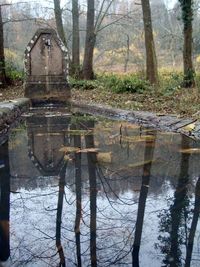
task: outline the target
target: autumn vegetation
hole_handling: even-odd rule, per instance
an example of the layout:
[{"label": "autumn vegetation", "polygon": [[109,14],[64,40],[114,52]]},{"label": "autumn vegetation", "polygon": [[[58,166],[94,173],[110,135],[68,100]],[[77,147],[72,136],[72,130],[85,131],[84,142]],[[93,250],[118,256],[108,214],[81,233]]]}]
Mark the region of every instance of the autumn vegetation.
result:
[{"label": "autumn vegetation", "polygon": [[[163,0],[148,0],[135,2],[131,1],[107,0],[90,0],[84,1],[74,0],[61,6],[60,0],[54,0],[50,3],[36,4],[31,1],[11,4],[5,0],[0,2],[0,78],[2,90],[1,100],[23,94],[23,90],[20,84],[24,80],[23,67],[23,52],[26,45],[38,27],[50,27],[56,29],[61,39],[69,51],[69,65],[70,81],[74,98],[83,100],[109,104],[113,106],[139,110],[147,110],[165,113],[176,113],[182,116],[192,116],[199,118],[199,68],[200,57],[199,40],[199,29],[198,25],[200,21],[198,0],[183,1],[179,0],[172,7]],[[15,93],[11,93],[13,84],[19,85],[15,89]]]}]

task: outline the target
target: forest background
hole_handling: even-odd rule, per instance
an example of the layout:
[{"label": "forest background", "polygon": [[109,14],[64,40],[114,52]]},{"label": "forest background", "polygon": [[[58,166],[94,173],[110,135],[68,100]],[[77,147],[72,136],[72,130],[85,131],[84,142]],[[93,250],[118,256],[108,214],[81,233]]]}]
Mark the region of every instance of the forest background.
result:
[{"label": "forest background", "polygon": [[[125,108],[151,110],[159,112],[174,112],[183,115],[194,115],[195,119],[199,117],[199,92],[200,84],[199,80],[200,58],[200,15],[199,11],[200,5],[199,0],[189,1],[192,12],[189,16],[193,28],[190,28],[192,53],[191,52],[192,68],[188,70],[195,82],[187,83],[188,77],[185,72],[184,63],[184,32],[187,21],[187,16],[184,24],[184,8],[180,1],[154,0],[150,1],[108,0],[58,1],[14,1],[4,0],[0,1],[1,13],[0,25],[3,29],[3,37],[6,79],[10,81],[18,81],[23,80],[23,65],[24,51],[26,46],[37,29],[48,27],[56,29],[69,51],[69,61],[71,65],[71,76],[70,81],[73,87],[79,90],[79,97],[84,99],[83,89],[87,89],[87,99],[94,98],[96,102],[101,102]],[[158,70],[158,81],[148,79],[145,39],[144,7],[141,2],[149,2],[150,6],[153,41],[155,46],[156,66]],[[93,4],[95,41],[92,60],[92,74],[88,77],[84,77],[84,63],[86,52],[87,27],[89,4]],[[79,57],[79,66],[73,65],[74,51],[74,8],[78,10],[78,17]],[[62,29],[59,28],[59,16],[60,16]],[[126,93],[122,97],[116,94]],[[146,98],[148,94],[148,103]]]}]

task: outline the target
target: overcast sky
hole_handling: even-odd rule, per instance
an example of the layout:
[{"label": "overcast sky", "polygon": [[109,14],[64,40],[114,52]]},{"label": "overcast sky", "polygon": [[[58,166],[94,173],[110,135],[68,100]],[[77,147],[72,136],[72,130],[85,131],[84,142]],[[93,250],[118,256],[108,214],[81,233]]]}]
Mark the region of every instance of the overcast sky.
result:
[{"label": "overcast sky", "polygon": [[[166,4],[168,7],[169,8],[173,8],[174,4],[178,1],[176,0],[164,0]],[[24,1],[25,2],[30,2],[27,0],[10,0],[10,2],[20,2]],[[48,0],[41,0],[38,2],[43,3],[44,3],[44,6],[47,2],[51,2]],[[68,1],[64,0],[61,0],[61,5],[66,3]],[[37,0],[34,1],[37,2]],[[138,1],[139,0],[135,1],[138,2]],[[31,1],[33,0],[29,0]],[[53,0],[52,1],[53,3]]]}]

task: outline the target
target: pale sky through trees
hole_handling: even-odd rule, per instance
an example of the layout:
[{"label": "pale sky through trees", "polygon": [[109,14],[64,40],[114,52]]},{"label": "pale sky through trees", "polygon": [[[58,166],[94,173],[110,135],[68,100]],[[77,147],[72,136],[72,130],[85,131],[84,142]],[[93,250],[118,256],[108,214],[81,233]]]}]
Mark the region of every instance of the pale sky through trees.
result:
[{"label": "pale sky through trees", "polygon": [[[168,7],[169,8],[173,8],[173,7],[177,1],[178,0],[164,0],[164,1]],[[43,0],[39,1],[40,3],[41,4],[45,4],[45,5],[50,3],[52,1],[48,0]],[[14,3],[19,2],[23,2],[20,0],[11,0],[8,2]],[[26,1],[22,1],[25,2],[37,2],[37,0],[24,0]],[[67,4],[65,3],[68,1],[64,0],[61,0],[61,5]],[[0,2],[4,2],[1,0],[0,0]],[[135,2],[140,2],[136,0]],[[156,0],[152,0],[152,2],[154,1]],[[53,0],[52,3],[53,5]]]}]

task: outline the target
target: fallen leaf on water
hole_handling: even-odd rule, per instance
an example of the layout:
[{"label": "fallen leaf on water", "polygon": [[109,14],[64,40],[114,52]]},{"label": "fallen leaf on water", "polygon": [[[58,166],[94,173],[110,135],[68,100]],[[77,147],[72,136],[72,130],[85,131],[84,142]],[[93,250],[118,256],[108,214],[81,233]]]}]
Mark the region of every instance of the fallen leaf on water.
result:
[{"label": "fallen leaf on water", "polygon": [[65,161],[72,161],[74,159],[68,155],[65,155],[64,158]]},{"label": "fallen leaf on water", "polygon": [[190,131],[194,130],[196,125],[194,124],[196,123],[193,123],[189,124],[183,127],[182,129],[186,131]]},{"label": "fallen leaf on water", "polygon": [[100,150],[97,148],[87,148],[83,149],[79,149],[78,151],[75,152],[79,153],[83,153],[94,152],[96,153]]},{"label": "fallen leaf on water", "polygon": [[107,163],[111,163],[112,161],[112,152],[100,152],[102,153],[98,153],[97,156],[97,160],[98,162]]},{"label": "fallen leaf on water", "polygon": [[148,164],[152,163],[156,161],[156,159],[152,160],[148,160],[135,163],[127,165],[129,166],[127,167],[134,168],[141,167],[147,164]]},{"label": "fallen leaf on water", "polygon": [[144,132],[149,133],[147,132],[152,133],[159,131],[156,129],[152,129],[148,128],[150,129],[142,129],[141,132],[146,133]]},{"label": "fallen leaf on water", "polygon": [[61,152],[69,153],[76,152],[81,149],[77,147],[62,147],[58,150]]},{"label": "fallen leaf on water", "polygon": [[155,136],[151,135],[145,135],[143,136],[122,136],[122,140],[124,141],[133,142],[144,142],[148,141],[150,142],[155,140]]},{"label": "fallen leaf on water", "polygon": [[161,117],[162,116],[166,116],[166,114],[164,113],[156,113],[157,116]]},{"label": "fallen leaf on water", "polygon": [[186,154],[191,154],[200,153],[200,148],[190,148],[188,149],[180,149],[179,152]]},{"label": "fallen leaf on water", "polygon": [[119,137],[121,135],[118,133],[116,134],[111,135],[110,134],[109,139],[113,139]]},{"label": "fallen leaf on water", "polygon": [[68,130],[68,134],[69,133],[73,135],[88,135],[93,134],[93,131],[91,130]]}]

